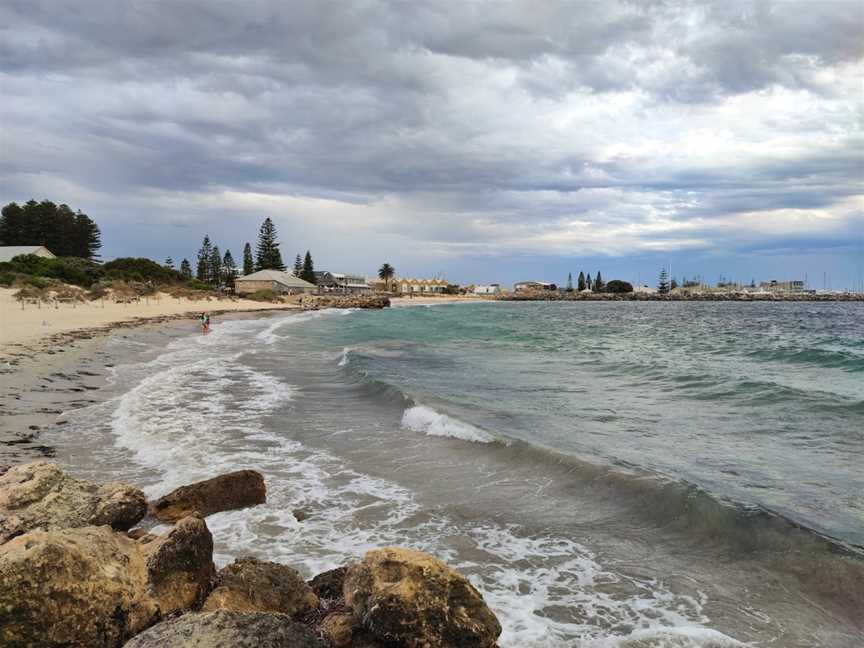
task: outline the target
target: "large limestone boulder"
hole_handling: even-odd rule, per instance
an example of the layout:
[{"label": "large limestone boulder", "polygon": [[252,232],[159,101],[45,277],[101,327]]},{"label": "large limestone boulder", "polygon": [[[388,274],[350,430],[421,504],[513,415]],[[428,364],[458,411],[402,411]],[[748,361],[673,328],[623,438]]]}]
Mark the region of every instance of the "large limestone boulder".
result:
[{"label": "large limestone boulder", "polygon": [[263,561],[250,557],[238,559],[218,572],[214,587],[201,609],[207,611],[220,609],[241,612],[273,612],[285,614],[296,620],[317,608],[319,604],[318,598],[296,570],[282,564]]},{"label": "large limestone boulder", "polygon": [[89,648],[116,647],[163,616],[191,607],[205,595],[213,573],[211,536],[203,520],[191,518],[180,522],[175,529],[144,544],[106,526],[46,531],[37,530],[16,537],[0,547],[0,646],[85,646]]},{"label": "large limestone boulder", "polygon": [[149,510],[150,514],[161,521],[170,522],[198,513],[204,516],[223,511],[244,508],[264,503],[266,499],[266,488],[262,474],[252,470],[242,470],[219,476],[203,481],[181,487],[151,503]]},{"label": "large limestone boulder", "polygon": [[328,648],[326,644],[317,638],[311,631],[282,614],[233,612],[221,610],[205,613],[190,613],[158,624],[135,637],[125,644],[125,648]]},{"label": "large limestone boulder", "polygon": [[408,648],[488,648],[494,645],[501,631],[500,624],[479,593],[468,580],[434,557],[422,552],[399,548],[385,548],[368,552],[361,562],[349,568],[344,583],[345,602],[362,625],[384,644]]},{"label": "large limestone boulder", "polygon": [[49,530],[107,524],[118,530],[127,530],[143,518],[147,509],[146,499],[142,491],[128,484],[112,483],[101,486],[71,477],[53,464],[40,461],[11,467],[0,475],[0,544],[33,529]]}]

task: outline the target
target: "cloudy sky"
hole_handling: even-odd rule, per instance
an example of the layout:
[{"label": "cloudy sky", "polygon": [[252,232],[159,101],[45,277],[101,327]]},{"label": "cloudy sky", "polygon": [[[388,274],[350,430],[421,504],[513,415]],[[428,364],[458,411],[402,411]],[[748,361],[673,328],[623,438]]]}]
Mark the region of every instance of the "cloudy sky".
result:
[{"label": "cloudy sky", "polygon": [[864,226],[864,3],[856,1],[707,2],[641,1],[414,2],[409,0],[294,1],[278,0],[3,0],[0,14],[0,201],[49,198],[89,213],[103,228],[103,256],[192,257],[205,232],[236,256],[266,215],[275,219],[286,259],[310,247],[318,267],[371,273],[386,259],[403,275],[439,274],[463,282],[535,278],[561,282],[581,269],[654,284],[660,265],[672,262],[674,274],[745,279],[808,277],[811,285],[851,286],[858,276]]}]

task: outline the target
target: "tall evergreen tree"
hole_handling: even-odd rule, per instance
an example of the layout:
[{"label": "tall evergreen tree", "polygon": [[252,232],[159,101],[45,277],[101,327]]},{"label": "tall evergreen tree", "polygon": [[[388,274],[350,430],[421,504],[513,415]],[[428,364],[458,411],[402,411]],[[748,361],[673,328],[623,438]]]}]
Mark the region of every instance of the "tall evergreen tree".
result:
[{"label": "tall evergreen tree", "polygon": [[661,294],[667,294],[670,289],[668,277],[668,274],[665,267],[663,267],[660,272],[657,290]]},{"label": "tall evergreen tree", "polygon": [[209,277],[210,261],[212,253],[212,245],[209,238],[209,235],[205,235],[201,247],[198,252],[197,256],[196,279],[207,284],[209,281]]},{"label": "tall evergreen tree", "polygon": [[600,271],[597,272],[596,278],[594,282],[594,292],[602,292],[605,285],[602,278]]},{"label": "tall evergreen tree", "polygon": [[21,206],[14,202],[4,206],[0,215],[0,246],[25,245],[41,245],[46,247],[57,256],[67,256],[94,259],[101,245],[101,236],[98,226],[85,214],[80,211],[74,212],[65,204],[57,205],[49,201],[38,202],[31,200]]},{"label": "tall evergreen tree", "polygon": [[165,267],[169,268],[170,269],[174,269],[174,263],[173,258],[169,256],[170,257],[167,257],[164,263]]},{"label": "tall evergreen tree", "polygon": [[300,277],[303,270],[303,262],[300,253],[298,253],[295,258],[294,266],[293,271],[294,276]]},{"label": "tall evergreen tree", "polygon": [[577,290],[581,292],[582,291],[586,289],[586,283],[584,273],[580,271],[577,282]]},{"label": "tall evergreen tree", "polygon": [[258,243],[256,253],[256,270],[269,269],[284,271],[285,267],[280,253],[276,230],[272,221],[268,216],[262,224],[259,233]]},{"label": "tall evergreen tree", "polygon": [[235,280],[237,276],[237,268],[230,250],[226,250],[221,266],[222,272],[222,285],[233,290]]},{"label": "tall evergreen tree", "polygon": [[567,292],[572,292],[573,288],[572,273],[568,272],[568,276],[567,280],[566,289]]},{"label": "tall evergreen tree", "polygon": [[217,288],[221,286],[222,272],[222,257],[218,246],[213,246],[208,266],[208,282]]},{"label": "tall evergreen tree", "polygon": [[185,257],[180,264],[180,272],[184,280],[190,280],[192,277],[192,273],[191,266],[188,260]]},{"label": "tall evergreen tree", "polygon": [[251,245],[247,242],[244,247],[243,254],[243,274],[246,275],[252,274],[255,270],[254,261],[251,249]]},{"label": "tall evergreen tree", "polygon": [[301,271],[300,278],[310,283],[316,284],[316,280],[314,272],[314,264],[310,252],[307,250],[303,263],[303,266]]},{"label": "tall evergreen tree", "polygon": [[593,289],[592,284],[592,279],[590,273],[588,273],[585,280],[586,282],[586,287],[589,291]]}]

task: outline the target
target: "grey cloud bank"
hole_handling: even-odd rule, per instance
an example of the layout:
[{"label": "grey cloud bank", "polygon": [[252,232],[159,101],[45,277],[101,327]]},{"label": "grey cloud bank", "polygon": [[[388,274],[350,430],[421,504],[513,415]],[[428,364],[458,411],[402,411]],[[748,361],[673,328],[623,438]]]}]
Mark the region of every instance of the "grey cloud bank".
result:
[{"label": "grey cloud bank", "polygon": [[79,2],[7,0],[0,8],[0,80],[4,97],[0,110],[0,200],[51,198],[88,211],[105,229],[105,255],[190,256],[205,232],[237,254],[265,215],[275,218],[288,255],[312,247],[320,264],[370,271],[385,259],[412,275],[446,270],[453,280],[510,280],[536,273],[611,267],[631,276],[653,272],[662,258],[691,273],[734,267],[749,276],[778,271],[776,258],[788,259],[788,274],[832,272],[838,285],[856,279],[859,241],[864,231],[862,116],[864,112],[864,8],[858,2],[596,2],[441,2]]}]

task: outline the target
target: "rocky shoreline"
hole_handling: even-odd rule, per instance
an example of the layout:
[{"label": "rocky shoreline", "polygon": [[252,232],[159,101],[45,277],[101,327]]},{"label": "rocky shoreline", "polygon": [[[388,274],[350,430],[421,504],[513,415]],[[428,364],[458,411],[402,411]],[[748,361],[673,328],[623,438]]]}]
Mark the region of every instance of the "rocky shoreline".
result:
[{"label": "rocky shoreline", "polygon": [[651,302],[855,302],[864,303],[864,294],[854,293],[822,294],[792,293],[689,293],[685,292],[672,294],[646,293],[592,293],[584,292],[562,293],[555,291],[522,291],[497,297],[498,301],[628,301]]},{"label": "rocky shoreline", "polygon": [[[321,574],[307,582],[291,566],[245,557],[217,571],[213,562],[213,540],[205,520],[205,515],[264,503],[267,489],[259,472],[243,470],[185,486],[149,503],[141,489],[126,483],[96,484],[73,478],[53,464],[40,461],[0,469],[0,646],[59,646],[153,648],[234,648],[244,646],[259,648],[493,648],[502,630],[496,617],[470,582],[430,554],[392,546],[370,551],[359,561]],[[161,535],[146,530],[147,523],[173,521],[173,526]]]},{"label": "rocky shoreline", "polygon": [[310,295],[302,295],[299,304],[303,310],[319,310],[333,308],[378,309],[388,308],[391,305],[389,296],[383,295]]}]

